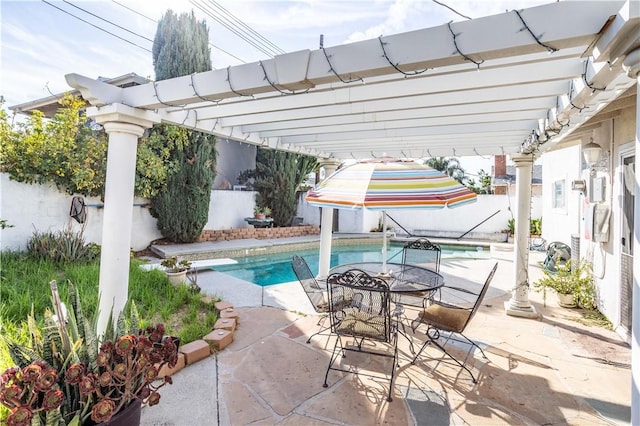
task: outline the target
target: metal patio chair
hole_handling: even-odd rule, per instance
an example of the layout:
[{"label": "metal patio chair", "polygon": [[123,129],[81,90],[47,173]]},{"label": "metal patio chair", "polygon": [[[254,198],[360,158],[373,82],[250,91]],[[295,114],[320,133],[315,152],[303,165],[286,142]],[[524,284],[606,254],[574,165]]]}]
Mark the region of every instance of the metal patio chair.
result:
[{"label": "metal patio chair", "polygon": [[326,288],[320,285],[311,271],[306,261],[300,255],[294,255],[291,262],[292,268],[315,311],[319,314],[323,314],[317,324],[320,329],[308,338],[307,343],[311,342],[312,337],[328,330],[329,326],[324,326],[329,310],[329,306],[325,298],[326,293]]},{"label": "metal patio chair", "polygon": [[[343,273],[332,274],[326,279],[329,290],[329,314],[331,333],[336,336],[334,347],[326,373],[323,386],[327,387],[328,372],[332,370],[358,374],[356,370],[346,368],[335,364],[338,356],[346,357],[346,351],[358,352],[390,358],[392,363],[391,368],[387,401],[392,401],[392,395],[393,383],[398,354],[397,341],[398,331],[395,323],[392,318],[389,287],[386,281],[380,278],[370,276],[366,272],[356,269],[351,269]],[[371,344],[383,343],[384,349],[375,350]],[[353,343],[348,346],[347,342]]]},{"label": "metal patio chair", "polygon": [[[476,294],[466,289],[445,285],[442,289],[442,294],[451,293],[462,300],[465,295],[472,298],[468,302],[463,304],[459,303],[455,304],[436,300],[424,309],[412,323],[412,328],[414,332],[422,325],[426,325],[427,329],[425,333],[427,339],[413,359],[412,364],[418,359],[427,345],[432,343],[457,364],[470,374],[474,383],[478,383],[475,376],[465,364],[468,357],[474,347],[478,348],[485,359],[488,359],[482,349],[473,341],[466,337],[463,333],[480,306],[498,267],[498,263],[496,263],[486,279],[479,293]],[[462,362],[447,350],[445,346],[449,340],[457,341],[470,344],[470,348]],[[440,343],[441,338],[444,342]]]},{"label": "metal patio chair", "polygon": [[[440,269],[441,253],[441,249],[439,245],[432,242],[426,238],[421,238],[408,242],[403,246],[402,253],[402,264],[412,264],[417,265],[431,269],[439,273]],[[426,293],[410,293],[404,294],[398,298],[397,302],[403,306],[426,307],[427,302],[433,298],[435,292],[430,292]]]}]

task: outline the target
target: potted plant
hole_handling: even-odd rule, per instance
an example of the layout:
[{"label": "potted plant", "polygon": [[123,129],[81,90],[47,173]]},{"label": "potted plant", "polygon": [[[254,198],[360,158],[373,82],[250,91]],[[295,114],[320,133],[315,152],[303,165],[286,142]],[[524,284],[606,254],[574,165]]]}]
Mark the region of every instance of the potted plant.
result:
[{"label": "potted plant", "polygon": [[543,298],[546,303],[546,290],[551,289],[558,295],[559,305],[563,307],[574,307],[576,306],[592,310],[595,306],[595,286],[593,278],[591,264],[582,258],[579,262],[574,262],[568,261],[556,264],[556,272],[543,268],[544,277],[534,283],[534,288],[538,291],[543,291]]},{"label": "potted plant", "polygon": [[254,208],[254,218],[260,220],[264,219],[270,215],[271,215],[272,211],[268,206],[261,207],[261,206],[256,205]]},{"label": "potted plant", "polygon": [[170,376],[157,381],[159,369],[166,364],[170,367],[175,366],[178,357],[175,339],[165,337],[163,324],[138,330],[138,315],[134,304],[130,305],[131,315],[131,325],[127,327],[123,315],[117,320],[118,328],[108,327],[111,332],[105,335],[99,347],[95,333],[82,313],[78,294],[71,285],[69,293],[72,309],[66,312],[58,296],[56,283],[51,281],[52,297],[55,314],[46,310],[43,330],[38,329],[34,316],[29,317],[31,340],[30,346],[23,346],[3,338],[16,365],[6,370],[0,377],[0,403],[11,410],[6,424],[18,426],[37,424],[76,425],[108,423],[114,425],[121,421],[128,425],[139,424],[141,404],[156,405],[160,400],[158,389],[173,381]]},{"label": "potted plant", "polygon": [[167,276],[172,284],[177,285],[182,284],[186,282],[186,275],[187,271],[191,268],[191,262],[184,259],[180,259],[176,256],[172,256],[172,257],[162,260],[160,264],[165,268],[164,271]]}]

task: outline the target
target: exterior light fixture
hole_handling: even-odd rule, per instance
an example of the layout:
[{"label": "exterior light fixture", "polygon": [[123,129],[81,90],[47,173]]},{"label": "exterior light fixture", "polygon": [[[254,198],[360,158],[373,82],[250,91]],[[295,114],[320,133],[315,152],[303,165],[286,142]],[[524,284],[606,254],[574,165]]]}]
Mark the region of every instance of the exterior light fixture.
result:
[{"label": "exterior light fixture", "polygon": [[582,147],[582,151],[585,161],[592,170],[598,162],[601,156],[602,148],[597,144],[592,141]]}]

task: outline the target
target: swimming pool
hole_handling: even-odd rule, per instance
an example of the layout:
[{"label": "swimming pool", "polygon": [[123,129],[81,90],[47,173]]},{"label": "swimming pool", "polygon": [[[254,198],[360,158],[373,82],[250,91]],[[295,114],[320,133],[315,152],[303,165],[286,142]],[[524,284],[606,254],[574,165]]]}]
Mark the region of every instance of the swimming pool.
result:
[{"label": "swimming pool", "polygon": [[[302,256],[308,264],[312,272],[317,275],[319,268],[319,251],[317,247],[313,249],[292,251],[236,258],[237,264],[215,266],[212,269],[261,286],[268,286],[298,280],[291,267],[291,259],[294,254]],[[330,267],[348,263],[373,261],[378,262],[382,261],[381,247],[377,245],[359,245],[355,246],[333,246],[330,261]],[[441,245],[441,256],[443,260],[449,258],[490,258],[490,253],[488,247],[474,246]],[[389,244],[387,258],[389,262],[401,262],[402,244]]]}]

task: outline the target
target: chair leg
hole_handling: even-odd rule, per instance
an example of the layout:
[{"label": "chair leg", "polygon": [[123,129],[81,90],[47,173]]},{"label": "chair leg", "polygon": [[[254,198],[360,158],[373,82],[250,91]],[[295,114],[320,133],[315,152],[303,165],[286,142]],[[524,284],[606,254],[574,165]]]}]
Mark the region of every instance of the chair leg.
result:
[{"label": "chair leg", "polygon": [[325,376],[323,386],[324,388],[328,387],[328,385],[327,381],[329,372],[332,368],[331,368],[333,364],[338,357],[339,356],[335,353],[338,347],[339,342],[341,347],[340,353],[341,352],[342,352],[344,356],[344,350],[342,349],[342,345],[340,339],[340,335],[336,336],[336,340],[334,346],[327,370],[325,374]]},{"label": "chair leg", "polygon": [[467,337],[461,333],[459,333],[462,337],[466,339],[469,343],[477,348],[481,353],[484,359],[489,360],[484,351],[479,345],[472,340]]},{"label": "chair leg", "polygon": [[330,330],[330,326],[326,327],[322,326],[328,317],[326,315],[319,319],[317,326],[321,327],[318,331],[309,336],[309,337],[305,343],[310,344],[312,338],[317,335],[322,333],[325,331]]},{"label": "chair leg", "polygon": [[393,400],[392,396],[393,386],[396,368],[398,363],[398,337],[397,332],[394,335],[393,341],[394,351],[392,368],[390,381],[389,386],[389,392],[387,400],[388,402],[392,402]]},{"label": "chair leg", "polygon": [[[426,346],[430,343],[432,343],[441,350],[444,354],[450,358],[462,368],[466,370],[470,375],[472,379],[473,383],[477,383],[476,378],[468,367],[450,354],[443,345],[439,343],[440,334],[439,330],[430,327],[425,334],[428,339],[425,342],[418,353],[411,362],[414,364],[421,354]],[[474,345],[477,346],[474,342],[470,342]],[[465,335],[465,339],[469,340]]]},{"label": "chair leg", "polygon": [[457,359],[450,354],[445,348],[445,347],[435,340],[431,339],[432,342],[442,351],[450,358],[462,368],[466,370],[470,375],[474,384],[478,382],[477,381],[475,377],[469,368],[467,367]]}]

